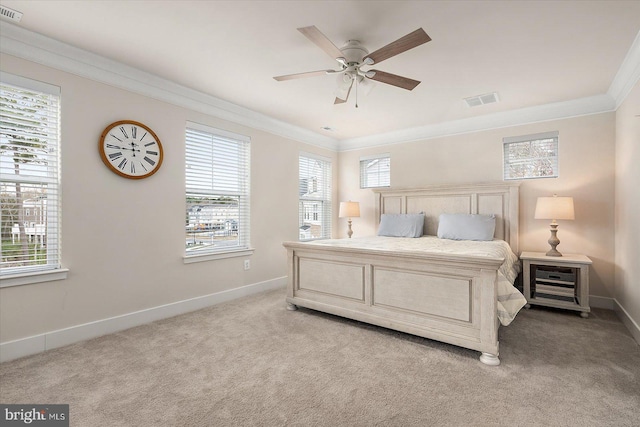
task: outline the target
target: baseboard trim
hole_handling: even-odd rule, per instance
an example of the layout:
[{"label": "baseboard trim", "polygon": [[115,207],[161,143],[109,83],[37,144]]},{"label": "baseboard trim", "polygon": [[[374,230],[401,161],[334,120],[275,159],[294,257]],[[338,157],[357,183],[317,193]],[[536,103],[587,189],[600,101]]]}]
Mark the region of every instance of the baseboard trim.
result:
[{"label": "baseboard trim", "polygon": [[74,326],[0,344],[0,363],[93,338],[131,328],[158,320],[172,317],[261,292],[274,289],[285,287],[287,282],[287,276],[269,280],[224,291],[172,303],[84,324]]},{"label": "baseboard trim", "polygon": [[613,299],[615,305],[614,309],[620,319],[630,332],[636,342],[640,346],[640,326],[630,315],[619,302],[615,299]]},{"label": "baseboard trim", "polygon": [[615,310],[615,303],[613,298],[605,297],[590,295],[589,298],[589,303],[590,307],[595,308],[599,308],[611,310]]}]

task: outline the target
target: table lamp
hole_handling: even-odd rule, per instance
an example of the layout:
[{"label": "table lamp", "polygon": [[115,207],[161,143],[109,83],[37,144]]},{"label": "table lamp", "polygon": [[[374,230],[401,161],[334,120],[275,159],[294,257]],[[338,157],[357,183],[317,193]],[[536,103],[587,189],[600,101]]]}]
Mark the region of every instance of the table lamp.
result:
[{"label": "table lamp", "polygon": [[348,202],[340,202],[339,215],[340,218],[348,217],[348,236],[350,239],[353,233],[352,228],[352,218],[356,217],[360,217],[360,213],[359,202],[346,201]]},{"label": "table lamp", "polygon": [[548,242],[552,248],[545,254],[548,256],[563,256],[556,248],[560,242],[557,236],[557,230],[558,224],[556,220],[575,220],[573,197],[559,197],[555,195],[552,197],[538,197],[535,210],[534,219],[551,219],[550,227],[551,235]]}]

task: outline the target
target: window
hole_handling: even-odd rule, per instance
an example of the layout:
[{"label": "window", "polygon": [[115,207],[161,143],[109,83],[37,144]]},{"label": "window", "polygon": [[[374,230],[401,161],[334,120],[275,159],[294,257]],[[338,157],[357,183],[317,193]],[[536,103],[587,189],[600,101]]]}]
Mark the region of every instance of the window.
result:
[{"label": "window", "polygon": [[185,253],[186,257],[198,255],[214,255],[200,260],[220,258],[225,256],[244,255],[250,248],[250,175],[250,141],[248,137],[194,123],[188,123],[186,131],[186,178]]},{"label": "window", "polygon": [[515,137],[508,137],[503,139],[504,173],[504,180],[558,177],[558,131],[539,134]]},{"label": "window", "polygon": [[330,159],[308,154],[301,154],[299,158],[299,240],[309,240],[325,238],[331,238],[331,163]]},{"label": "window", "polygon": [[390,187],[390,154],[381,154],[379,155],[364,157],[360,158],[360,188]]},{"label": "window", "polygon": [[[61,205],[60,194],[60,88],[6,73],[0,73],[0,196],[1,208],[0,221],[2,245],[0,254],[0,275],[7,277],[27,273],[61,273],[60,232]],[[27,282],[13,283],[9,279],[3,286],[60,279],[66,276],[32,279]]]}]

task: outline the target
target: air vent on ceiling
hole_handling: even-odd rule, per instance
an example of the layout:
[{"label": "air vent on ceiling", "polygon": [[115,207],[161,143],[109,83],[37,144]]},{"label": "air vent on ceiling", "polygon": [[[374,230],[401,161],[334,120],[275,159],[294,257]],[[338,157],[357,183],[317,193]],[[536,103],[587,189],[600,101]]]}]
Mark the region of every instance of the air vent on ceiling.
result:
[{"label": "air vent on ceiling", "polygon": [[22,13],[6,7],[1,5],[0,6],[0,16],[3,18],[16,22],[20,22],[21,19],[23,14]]},{"label": "air vent on ceiling", "polygon": [[464,99],[468,107],[474,107],[491,103],[495,103],[499,101],[498,94],[495,92],[471,97]]}]

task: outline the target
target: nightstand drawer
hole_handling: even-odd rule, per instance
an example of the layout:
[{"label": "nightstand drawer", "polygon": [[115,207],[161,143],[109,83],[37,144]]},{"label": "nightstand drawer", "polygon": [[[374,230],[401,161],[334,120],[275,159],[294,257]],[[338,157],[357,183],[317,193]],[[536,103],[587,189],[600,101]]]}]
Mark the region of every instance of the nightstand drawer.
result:
[{"label": "nightstand drawer", "polygon": [[575,284],[576,280],[576,269],[572,268],[551,267],[547,266],[537,266],[535,274],[535,278],[538,280],[556,281]]}]

